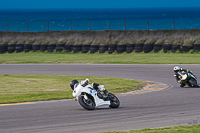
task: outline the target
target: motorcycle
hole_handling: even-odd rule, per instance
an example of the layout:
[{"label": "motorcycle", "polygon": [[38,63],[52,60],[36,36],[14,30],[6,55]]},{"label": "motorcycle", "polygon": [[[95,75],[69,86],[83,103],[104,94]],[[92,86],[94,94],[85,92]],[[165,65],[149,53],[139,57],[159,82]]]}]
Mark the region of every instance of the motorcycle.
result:
[{"label": "motorcycle", "polygon": [[191,87],[200,87],[196,77],[192,74],[184,71],[180,71],[179,73],[178,71],[178,76],[180,77],[181,83],[183,83]]},{"label": "motorcycle", "polygon": [[120,102],[118,98],[113,94],[112,93],[108,93],[108,97],[107,95],[106,99],[100,99],[97,95],[97,91],[92,87],[93,86],[89,84],[84,87],[79,84],[81,83],[76,83],[78,84],[75,84],[73,93],[72,94],[83,108],[89,110],[94,110],[96,108],[118,108],[120,104]]}]

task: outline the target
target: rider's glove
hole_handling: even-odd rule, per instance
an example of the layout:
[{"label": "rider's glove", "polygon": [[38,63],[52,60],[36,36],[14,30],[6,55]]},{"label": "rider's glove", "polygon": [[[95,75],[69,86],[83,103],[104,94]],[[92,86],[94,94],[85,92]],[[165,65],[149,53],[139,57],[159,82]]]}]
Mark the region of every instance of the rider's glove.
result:
[{"label": "rider's glove", "polygon": [[99,85],[98,87],[101,92],[105,91],[104,85]]},{"label": "rider's glove", "polygon": [[88,77],[86,80],[82,81],[80,81],[80,85],[84,87],[88,85],[89,81]]}]

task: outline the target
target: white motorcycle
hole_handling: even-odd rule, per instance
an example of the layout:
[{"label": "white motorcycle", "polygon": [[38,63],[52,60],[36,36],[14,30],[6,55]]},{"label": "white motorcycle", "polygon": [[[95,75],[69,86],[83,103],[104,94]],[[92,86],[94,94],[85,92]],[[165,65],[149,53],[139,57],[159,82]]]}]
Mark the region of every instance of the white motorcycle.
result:
[{"label": "white motorcycle", "polygon": [[89,84],[84,87],[79,83],[78,83],[74,85],[74,89],[72,94],[74,98],[75,97],[78,100],[79,104],[85,109],[90,110],[94,110],[96,108],[118,108],[120,104],[120,102],[119,100],[114,94],[108,93],[108,95],[106,99],[107,100],[100,99],[97,95],[97,91],[92,87],[93,86]]}]

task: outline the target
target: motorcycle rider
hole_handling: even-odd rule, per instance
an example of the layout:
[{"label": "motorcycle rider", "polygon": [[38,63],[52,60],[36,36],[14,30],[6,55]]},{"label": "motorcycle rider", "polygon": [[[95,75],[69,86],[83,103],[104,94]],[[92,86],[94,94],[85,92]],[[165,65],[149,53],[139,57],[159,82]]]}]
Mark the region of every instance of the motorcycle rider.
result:
[{"label": "motorcycle rider", "polygon": [[185,83],[182,83],[180,79],[181,78],[178,73],[179,72],[186,72],[190,73],[195,76],[196,79],[196,76],[192,73],[193,72],[188,69],[184,69],[179,67],[180,66],[176,66],[172,69],[174,70],[174,75],[176,79],[176,81],[180,83],[180,87],[184,87],[185,85]]},{"label": "motorcycle rider", "polygon": [[[100,99],[107,100],[107,97],[109,93],[104,87],[104,85],[100,85],[97,83],[93,83],[91,84],[93,88],[97,91],[97,95]],[[73,90],[74,90],[74,86],[75,87],[75,89],[78,84],[79,83],[80,83],[80,85],[84,87],[88,85],[89,81],[88,77],[87,79],[84,80],[79,82],[77,80],[75,79],[70,82],[70,86],[72,89]],[[103,94],[100,93],[103,92]]]}]

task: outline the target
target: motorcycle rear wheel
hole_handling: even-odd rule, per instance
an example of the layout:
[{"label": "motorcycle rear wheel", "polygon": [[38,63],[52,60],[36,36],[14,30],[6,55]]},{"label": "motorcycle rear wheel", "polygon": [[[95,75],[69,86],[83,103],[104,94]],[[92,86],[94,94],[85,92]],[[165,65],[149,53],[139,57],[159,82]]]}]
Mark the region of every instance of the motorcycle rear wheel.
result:
[{"label": "motorcycle rear wheel", "polygon": [[110,103],[110,108],[118,108],[120,104],[120,102],[118,98],[113,94],[110,93],[109,95],[111,96],[110,102],[111,104]]},{"label": "motorcycle rear wheel", "polygon": [[78,99],[79,104],[85,109],[90,110],[94,110],[95,108],[95,104],[92,100],[88,98],[89,99],[85,99],[83,95],[80,95]]},{"label": "motorcycle rear wheel", "polygon": [[189,81],[188,81],[191,87],[199,87],[199,84],[198,86],[197,81],[191,78]]}]

